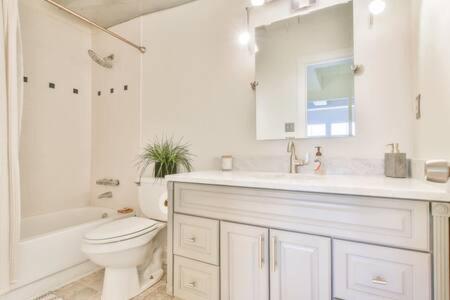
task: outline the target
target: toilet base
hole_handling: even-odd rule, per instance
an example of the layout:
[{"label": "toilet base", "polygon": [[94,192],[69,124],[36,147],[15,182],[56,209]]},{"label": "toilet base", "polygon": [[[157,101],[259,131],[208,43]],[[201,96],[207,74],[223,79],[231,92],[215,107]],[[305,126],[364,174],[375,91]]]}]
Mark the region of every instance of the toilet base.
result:
[{"label": "toilet base", "polygon": [[160,269],[152,273],[146,281],[141,284],[138,272],[136,267],[129,268],[106,268],[105,273],[104,284],[101,299],[104,300],[128,300],[138,295],[158,282],[162,277],[164,273],[163,269]]}]

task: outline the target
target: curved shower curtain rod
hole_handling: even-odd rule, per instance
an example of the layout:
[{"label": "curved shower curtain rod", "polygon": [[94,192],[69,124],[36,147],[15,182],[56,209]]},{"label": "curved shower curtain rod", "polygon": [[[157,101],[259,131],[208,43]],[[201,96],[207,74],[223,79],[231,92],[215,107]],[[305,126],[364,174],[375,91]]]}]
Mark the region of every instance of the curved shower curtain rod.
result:
[{"label": "curved shower curtain rod", "polygon": [[105,28],[90,20],[86,18],[58,3],[52,0],[43,0],[62,10],[89,24],[106,33],[126,43],[140,51],[141,53],[145,53],[146,51],[146,47],[137,45],[128,40],[121,36]]}]

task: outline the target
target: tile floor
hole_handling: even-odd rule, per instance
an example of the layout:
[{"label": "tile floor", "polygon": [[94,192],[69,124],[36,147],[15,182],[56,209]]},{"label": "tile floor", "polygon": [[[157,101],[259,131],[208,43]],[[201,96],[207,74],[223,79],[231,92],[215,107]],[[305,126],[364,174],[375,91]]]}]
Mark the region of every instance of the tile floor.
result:
[{"label": "tile floor", "polygon": [[[55,295],[64,300],[100,300],[103,280],[104,270],[101,270],[85,277],[75,282],[69,284],[53,292]],[[134,300],[180,300],[166,294],[166,280],[164,275],[162,280],[141,294],[132,299]]]}]

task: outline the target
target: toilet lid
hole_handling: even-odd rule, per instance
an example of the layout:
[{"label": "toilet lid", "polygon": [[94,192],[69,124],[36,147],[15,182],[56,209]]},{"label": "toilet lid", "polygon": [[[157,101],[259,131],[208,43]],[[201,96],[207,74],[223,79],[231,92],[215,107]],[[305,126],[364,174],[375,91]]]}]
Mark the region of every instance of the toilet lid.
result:
[{"label": "toilet lid", "polygon": [[135,217],[130,217],[110,222],[106,224],[102,225],[95,229],[89,232],[85,235],[85,239],[95,241],[108,240],[120,238],[125,238],[129,236],[139,234],[143,234],[147,232],[152,230],[160,224],[158,221],[153,220],[145,218]]}]

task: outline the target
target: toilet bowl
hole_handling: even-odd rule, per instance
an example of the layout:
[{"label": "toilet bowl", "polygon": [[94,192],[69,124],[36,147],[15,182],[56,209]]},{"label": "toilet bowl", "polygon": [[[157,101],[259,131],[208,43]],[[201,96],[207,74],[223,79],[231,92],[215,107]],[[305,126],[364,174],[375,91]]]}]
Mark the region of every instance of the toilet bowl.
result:
[{"label": "toilet bowl", "polygon": [[140,205],[145,217],[132,217],[121,219],[99,226],[85,235],[82,244],[82,250],[92,262],[105,268],[105,274],[102,295],[102,300],[128,300],[150,287],[159,281],[163,275],[162,263],[163,247],[159,233],[166,227],[167,213],[164,203],[167,198],[165,190],[165,184],[154,182],[146,182],[141,185],[139,195]]}]

